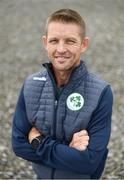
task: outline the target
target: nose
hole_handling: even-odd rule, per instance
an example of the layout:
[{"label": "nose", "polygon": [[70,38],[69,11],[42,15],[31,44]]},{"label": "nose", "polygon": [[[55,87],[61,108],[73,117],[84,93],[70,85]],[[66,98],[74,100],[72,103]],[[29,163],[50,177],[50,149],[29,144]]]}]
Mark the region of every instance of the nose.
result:
[{"label": "nose", "polygon": [[64,43],[65,42],[59,42],[57,45],[57,52],[62,53],[66,52],[66,47]]}]

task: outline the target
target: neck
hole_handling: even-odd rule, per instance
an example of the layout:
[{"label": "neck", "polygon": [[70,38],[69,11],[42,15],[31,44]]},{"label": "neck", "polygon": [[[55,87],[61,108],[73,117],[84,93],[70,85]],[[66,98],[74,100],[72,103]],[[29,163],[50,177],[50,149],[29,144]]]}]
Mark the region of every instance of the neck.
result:
[{"label": "neck", "polygon": [[64,84],[67,84],[69,80],[70,76],[72,72],[72,70],[70,71],[65,71],[67,72],[63,71],[58,71],[54,69],[55,76],[56,78],[57,86],[59,87]]}]

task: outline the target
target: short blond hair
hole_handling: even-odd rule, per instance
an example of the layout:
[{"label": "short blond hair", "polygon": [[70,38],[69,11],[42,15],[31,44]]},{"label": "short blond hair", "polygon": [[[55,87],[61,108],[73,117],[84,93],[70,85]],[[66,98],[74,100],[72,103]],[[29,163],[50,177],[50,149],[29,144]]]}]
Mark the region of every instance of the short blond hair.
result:
[{"label": "short blond hair", "polygon": [[80,32],[81,36],[81,38],[84,39],[85,35],[85,23],[83,19],[78,12],[75,11],[71,9],[60,9],[49,16],[46,22],[45,30],[46,36],[48,32],[48,27],[51,22],[57,22],[68,23],[72,23],[76,24],[80,27],[81,31],[80,30],[81,34]]}]

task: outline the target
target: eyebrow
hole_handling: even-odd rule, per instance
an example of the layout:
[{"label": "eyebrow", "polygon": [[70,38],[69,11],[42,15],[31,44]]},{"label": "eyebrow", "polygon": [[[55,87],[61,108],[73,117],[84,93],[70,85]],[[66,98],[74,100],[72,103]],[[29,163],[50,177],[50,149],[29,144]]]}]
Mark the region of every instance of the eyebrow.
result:
[{"label": "eyebrow", "polygon": [[[77,40],[77,39],[73,37],[68,37],[63,39],[68,40],[78,41]],[[58,37],[52,36],[54,37],[50,37],[48,38],[49,40],[60,39]]]},{"label": "eyebrow", "polygon": [[73,37],[69,37],[64,39],[69,40],[77,41],[77,39]]}]

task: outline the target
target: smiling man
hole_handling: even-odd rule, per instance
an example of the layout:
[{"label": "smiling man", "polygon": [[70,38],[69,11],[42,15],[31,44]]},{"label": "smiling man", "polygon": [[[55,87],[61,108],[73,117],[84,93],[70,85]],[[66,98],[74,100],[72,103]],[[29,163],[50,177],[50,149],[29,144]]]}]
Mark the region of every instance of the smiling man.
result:
[{"label": "smiling man", "polygon": [[13,149],[16,155],[33,163],[33,167],[39,179],[99,179],[103,171],[108,152],[107,146],[109,141],[111,129],[111,121],[113,98],[110,85],[93,74],[89,72],[83,60],[80,59],[81,54],[87,50],[89,42],[89,38],[85,34],[85,24],[83,19],[76,11],[69,9],[62,9],[55,12],[47,19],[46,26],[46,32],[42,39],[43,43],[48,55],[49,63],[42,64],[46,70],[30,75],[24,82],[17,104],[13,121],[12,136],[12,143]]},{"label": "smiling man", "polygon": [[55,76],[57,81],[57,85],[60,86],[65,83],[69,81],[68,80],[73,69],[79,65],[80,63],[80,54],[86,50],[88,46],[89,38],[87,37],[83,37],[82,33],[81,32],[81,28],[80,26],[74,23],[68,23],[56,21],[52,21],[47,28],[47,35],[43,37],[43,42],[46,49],[48,53],[48,56],[53,65]]}]

